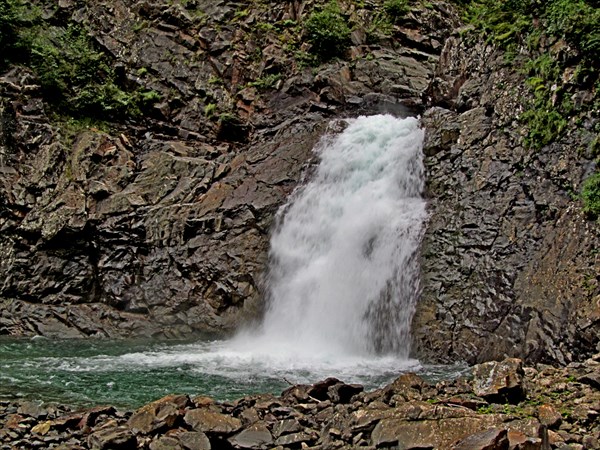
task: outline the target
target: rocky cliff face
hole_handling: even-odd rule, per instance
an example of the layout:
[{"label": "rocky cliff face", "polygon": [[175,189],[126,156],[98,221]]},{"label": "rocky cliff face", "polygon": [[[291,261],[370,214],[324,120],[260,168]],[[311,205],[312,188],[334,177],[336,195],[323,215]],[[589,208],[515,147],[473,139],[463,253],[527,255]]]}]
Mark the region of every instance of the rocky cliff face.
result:
[{"label": "rocky cliff face", "polygon": [[78,336],[186,336],[193,332],[224,332],[261,313],[261,280],[267,257],[268,233],[279,207],[301,179],[312,159],[311,150],[331,118],[384,111],[399,114],[422,112],[427,134],[426,146],[431,217],[423,248],[423,297],[414,320],[415,346],[418,356],[441,360],[463,359],[477,361],[509,355],[567,363],[596,346],[600,316],[597,255],[598,227],[584,217],[572,196],[594,166],[588,145],[595,136],[584,127],[538,152],[524,148],[517,116],[520,96],[525,95],[522,79],[491,46],[465,42],[452,32],[461,24],[452,6],[439,2],[416,5],[383,36],[378,30],[382,2],[338,2],[353,27],[352,44],[343,58],[309,67],[305,63],[307,46],[300,40],[301,25],[318,2],[147,1],[80,2],[64,0],[43,10],[47,23],[82,25],[112,62],[121,84],[128,89],[150,89],[160,97],[144,118],[122,120],[108,126],[83,127],[56,116],[43,97],[38,78],[23,66],[10,66],[0,78],[0,273],[0,333],[15,335]]},{"label": "rocky cliff face", "polygon": [[124,85],[158,92],[160,100],[144,119],[113,125],[107,132],[92,128],[75,130],[51,117],[36,77],[24,67],[13,67],[1,77],[2,101],[1,224],[2,332],[14,335],[83,336],[163,335],[184,337],[192,332],[219,332],[233,329],[243,317],[253,316],[260,308],[260,284],[267,257],[268,233],[278,207],[297,184],[330,117],[385,111],[402,112],[421,104],[421,95],[431,80],[442,44],[453,22],[446,5],[415,9],[391,37],[376,38],[374,44],[367,44],[368,18],[375,14],[374,5],[359,9],[351,1],[343,5],[343,13],[360,26],[352,37],[354,44],[345,59],[308,68],[289,48],[300,32],[285,27],[304,19],[314,6],[313,2],[243,3],[225,1],[187,2],[110,1],[93,4],[65,1],[56,9],[44,9],[48,23],[75,23],[85,27],[121,74]]},{"label": "rocky cliff face", "polygon": [[599,289],[598,224],[585,218],[577,198],[582,181],[594,171],[593,145],[597,135],[591,130],[598,119],[590,115],[578,126],[574,124],[558,142],[536,149],[523,145],[523,127],[518,120],[523,111],[523,99],[530,95],[522,74],[506,61],[503,53],[481,43],[471,45],[454,36],[447,40],[434,80],[428,92],[430,104],[439,105],[424,112],[423,121],[429,132],[426,147],[431,218],[423,246],[423,294],[414,323],[415,342],[421,352],[445,360],[459,358],[474,362],[500,358],[506,355],[563,364],[582,357],[598,344],[600,309]]}]

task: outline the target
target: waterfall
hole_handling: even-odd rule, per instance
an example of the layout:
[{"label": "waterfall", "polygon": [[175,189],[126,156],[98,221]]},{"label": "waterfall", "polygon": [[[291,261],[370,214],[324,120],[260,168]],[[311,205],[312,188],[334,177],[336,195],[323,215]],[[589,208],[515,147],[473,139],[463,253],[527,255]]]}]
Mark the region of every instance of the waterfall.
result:
[{"label": "waterfall", "polygon": [[397,119],[387,114],[346,120],[346,130],[336,135],[325,136],[315,150],[320,160],[308,183],[296,191],[280,212],[271,240],[267,286],[267,309],[261,329],[256,333],[245,334],[244,339],[268,352],[288,352],[298,355],[365,356],[386,353],[392,353],[402,358],[408,358],[410,325],[419,288],[417,253],[426,211],[425,202],[421,196],[424,186],[424,171],[422,153],[423,133],[416,118]]},{"label": "waterfall", "polygon": [[[94,349],[76,347],[83,344],[39,340],[34,344],[32,357],[20,357],[31,350],[0,346],[0,386],[6,385],[7,392],[48,392],[87,402],[92,394],[103,402],[145,401],[169,391],[200,392],[221,398],[232,398],[254,392],[280,392],[290,383],[311,383],[329,376],[335,376],[347,382],[364,384],[368,390],[380,387],[407,370],[423,370],[418,361],[408,359],[410,324],[418,291],[418,247],[426,212],[423,198],[422,130],[415,118],[401,119],[381,115],[347,120],[344,132],[326,136],[316,148],[319,164],[309,176],[310,181],[296,191],[279,213],[271,241],[266,314],[261,328],[242,332],[229,340],[208,340],[178,345],[157,343],[147,348],[133,345],[127,353],[93,343]],[[63,353],[56,353],[56,349],[45,345],[58,345]]]}]

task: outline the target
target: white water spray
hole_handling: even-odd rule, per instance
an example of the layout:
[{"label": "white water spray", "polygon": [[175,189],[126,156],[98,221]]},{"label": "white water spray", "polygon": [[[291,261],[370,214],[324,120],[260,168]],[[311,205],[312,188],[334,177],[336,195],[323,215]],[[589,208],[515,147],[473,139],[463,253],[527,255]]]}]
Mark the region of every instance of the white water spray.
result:
[{"label": "white water spray", "polygon": [[321,160],[311,181],[293,195],[291,201],[281,212],[278,225],[271,239],[270,263],[268,282],[268,308],[259,335],[246,334],[236,340],[246,342],[247,346],[272,355],[288,353],[301,357],[362,357],[389,352],[401,358],[408,358],[410,324],[419,287],[418,280],[419,267],[416,257],[426,210],[421,194],[424,186],[423,176],[422,145],[424,134],[415,118],[399,119],[386,115],[348,119],[346,129],[340,134],[324,138],[316,150]]}]

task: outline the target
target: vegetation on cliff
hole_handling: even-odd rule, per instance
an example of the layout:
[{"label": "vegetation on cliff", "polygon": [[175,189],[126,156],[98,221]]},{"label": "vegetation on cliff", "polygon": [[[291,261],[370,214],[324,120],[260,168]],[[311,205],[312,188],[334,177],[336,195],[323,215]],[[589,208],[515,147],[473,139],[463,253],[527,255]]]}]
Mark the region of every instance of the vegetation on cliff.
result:
[{"label": "vegetation on cliff", "polygon": [[[508,58],[527,75],[526,82],[532,93],[520,118],[529,130],[525,141],[530,147],[539,148],[558,140],[568,128],[572,130],[581,126],[600,134],[600,61],[597,56],[600,52],[600,10],[597,0],[553,0],[546,2],[519,0],[500,2],[489,0],[479,0],[468,2],[460,2],[464,8],[464,18],[488,39],[504,49]],[[600,203],[600,193],[597,186],[600,173],[596,172],[584,184],[582,195],[585,212],[597,217]],[[597,139],[590,144],[597,147]]]},{"label": "vegetation on cliff", "polygon": [[155,91],[129,90],[120,79],[109,56],[95,45],[84,26],[71,23],[65,24],[58,19],[45,19],[41,9],[36,5],[26,4],[18,0],[9,0],[0,6],[0,48],[3,56],[0,65],[12,63],[22,64],[31,69],[39,78],[45,99],[57,112],[71,116],[118,120],[130,117],[137,117],[153,103],[161,98]]}]

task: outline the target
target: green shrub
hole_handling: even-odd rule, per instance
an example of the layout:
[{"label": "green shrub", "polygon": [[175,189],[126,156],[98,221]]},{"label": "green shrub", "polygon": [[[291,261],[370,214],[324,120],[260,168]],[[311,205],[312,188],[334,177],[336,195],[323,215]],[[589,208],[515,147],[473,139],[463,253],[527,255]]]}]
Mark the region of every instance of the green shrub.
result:
[{"label": "green shrub", "polygon": [[265,89],[274,88],[279,80],[283,77],[278,73],[276,74],[268,74],[255,80],[248,83],[248,86],[255,87],[261,89]]},{"label": "green shrub", "polygon": [[408,2],[407,0],[386,0],[384,4],[384,9],[386,13],[390,18],[392,22],[396,22],[400,19],[409,11]]},{"label": "green shrub", "polygon": [[600,217],[600,172],[599,171],[587,178],[583,184],[581,196],[583,203],[583,211],[592,217]]},{"label": "green shrub", "polygon": [[39,78],[45,100],[61,115],[82,116],[99,119],[117,119],[140,116],[142,111],[160,99],[160,94],[147,90],[126,91],[120,87],[109,57],[95,47],[94,42],[88,35],[85,29],[78,25],[71,25],[67,27],[54,26],[44,21],[39,10],[30,4],[26,6],[19,0],[0,0],[0,64],[20,63],[32,69]]},{"label": "green shrub", "polygon": [[16,2],[4,0],[0,4],[0,51],[3,55],[7,48],[11,47],[16,40],[17,30],[16,21],[17,17],[16,10]]},{"label": "green shrub", "polygon": [[553,36],[564,39],[582,53],[583,57],[590,60],[590,62],[598,64],[598,60],[597,56],[600,51],[600,8],[596,5],[591,5],[592,1],[578,0],[553,0],[548,3],[545,16],[547,33]]},{"label": "green shrub", "polygon": [[147,90],[125,91],[118,85],[116,76],[107,55],[95,48],[93,42],[83,29],[78,26],[70,26],[66,28],[52,27],[34,27],[23,33],[21,39],[26,42],[30,51],[28,64],[38,75],[46,100],[60,111],[69,115],[84,116],[105,119],[118,119],[141,116],[142,111],[161,99],[159,93]]},{"label": "green shrub", "polygon": [[349,45],[351,32],[336,3],[330,3],[321,11],[313,11],[305,23],[305,30],[308,40],[311,44],[311,51],[324,61],[338,56],[342,56]]},{"label": "green shrub", "polygon": [[[465,19],[473,25],[475,30],[506,51],[506,55],[524,55],[527,50],[531,58],[524,68],[529,76],[527,83],[531,89],[534,98],[526,105],[526,111],[521,117],[529,129],[526,141],[531,146],[540,147],[558,139],[564,131],[570,119],[577,114],[582,115],[587,111],[596,116],[600,99],[599,78],[600,59],[596,56],[600,53],[600,11],[597,0],[550,0],[546,2],[527,0],[511,0],[504,2],[489,0],[455,0],[463,9]],[[593,98],[574,105],[571,99],[573,92],[583,88],[592,92]],[[573,77],[563,77],[568,73],[573,73]]]},{"label": "green shrub", "polygon": [[16,61],[20,62],[26,59],[27,49],[23,42],[21,42],[21,35],[22,30],[32,26],[35,22],[39,21],[40,15],[38,8],[32,5],[25,6],[20,0],[0,0],[0,66],[12,61]]}]

